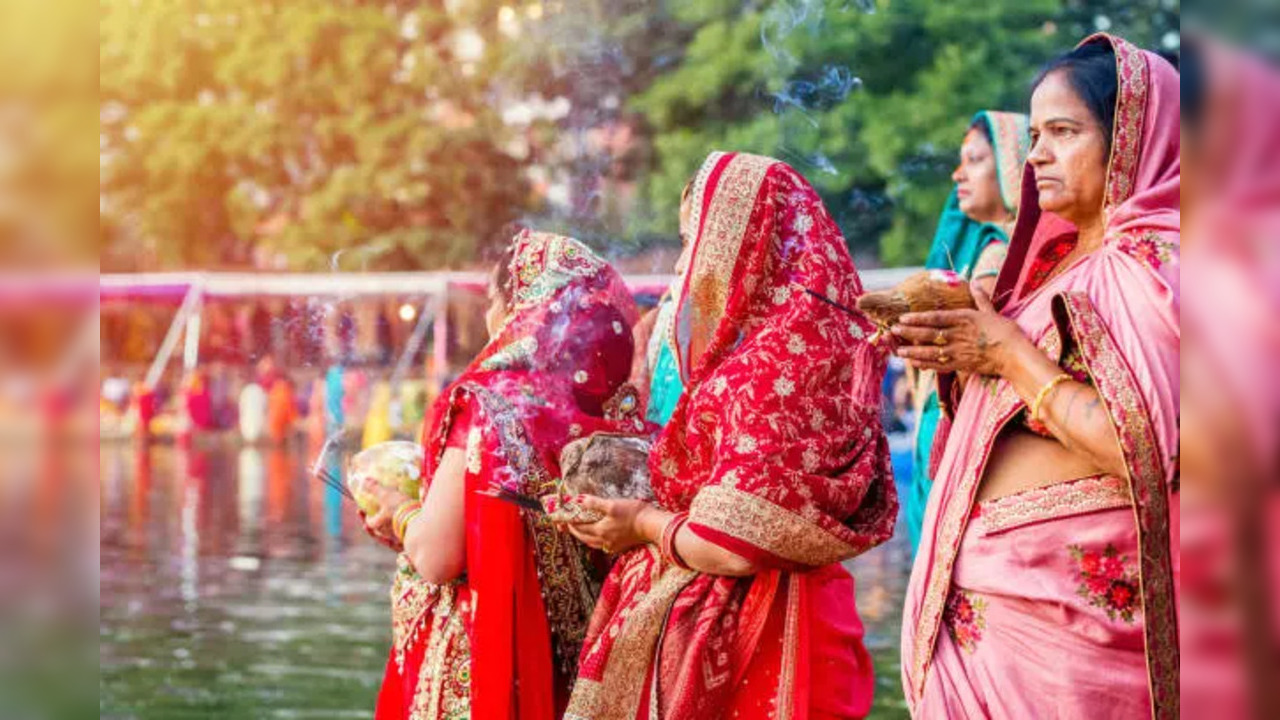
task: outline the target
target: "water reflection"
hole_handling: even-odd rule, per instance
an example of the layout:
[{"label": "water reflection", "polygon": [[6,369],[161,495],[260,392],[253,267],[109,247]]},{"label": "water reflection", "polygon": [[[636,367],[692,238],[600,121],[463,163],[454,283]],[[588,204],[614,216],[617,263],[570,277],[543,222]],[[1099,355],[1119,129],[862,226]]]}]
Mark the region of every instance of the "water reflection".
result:
[{"label": "water reflection", "polygon": [[[100,672],[100,710],[103,718],[264,717],[369,718],[390,640],[387,589],[394,558],[362,532],[357,516],[337,491],[305,475],[319,448],[258,448],[215,442],[188,449],[160,446],[142,450],[130,445],[101,446],[102,486]],[[904,538],[897,538],[848,564],[857,581],[858,603],[879,675],[874,717],[904,717],[898,670],[898,633],[910,551]],[[337,476],[342,458],[331,454],[328,469]]]},{"label": "water reflection", "polygon": [[101,709],[103,717],[365,717],[370,715],[389,640],[386,591],[394,558],[363,534],[356,514],[343,507],[342,495],[304,476],[307,453],[300,449],[262,449],[215,443],[193,448],[102,446],[103,488],[101,552]]}]

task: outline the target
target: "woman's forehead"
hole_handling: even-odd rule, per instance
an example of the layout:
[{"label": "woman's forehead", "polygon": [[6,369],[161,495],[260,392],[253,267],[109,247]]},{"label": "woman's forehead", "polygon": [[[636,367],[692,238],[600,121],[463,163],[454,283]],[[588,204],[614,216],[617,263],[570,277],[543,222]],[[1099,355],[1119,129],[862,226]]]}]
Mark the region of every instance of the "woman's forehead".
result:
[{"label": "woman's forehead", "polygon": [[962,150],[971,150],[990,149],[990,144],[985,133],[978,128],[971,128],[966,132],[962,144]]},{"label": "woman's forehead", "polygon": [[1072,86],[1064,72],[1055,71],[1046,76],[1032,94],[1030,112],[1030,121],[1033,126],[1041,125],[1061,119],[1073,120],[1079,122],[1087,120],[1090,116],[1088,107]]}]

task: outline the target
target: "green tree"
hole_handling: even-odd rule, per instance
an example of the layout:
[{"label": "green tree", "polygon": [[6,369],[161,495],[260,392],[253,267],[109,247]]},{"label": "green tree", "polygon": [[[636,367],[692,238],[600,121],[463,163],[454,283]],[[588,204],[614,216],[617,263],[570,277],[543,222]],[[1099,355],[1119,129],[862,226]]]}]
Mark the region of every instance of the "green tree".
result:
[{"label": "green tree", "polygon": [[406,0],[112,0],[103,3],[100,26],[103,156],[102,187],[106,258],[124,267],[215,267],[251,263],[257,247],[286,258],[291,269],[454,266],[474,256],[477,248],[532,201],[518,161],[504,148],[511,134],[500,118],[498,102],[507,47],[495,26],[500,2],[413,2]]},{"label": "green tree", "polygon": [[1146,46],[1156,46],[1177,23],[1177,4],[1154,0],[1124,3],[1047,0],[978,0],[940,3],[923,0],[777,0],[746,3],[710,0],[703,3],[671,5],[668,13],[689,39],[675,68],[657,77],[632,103],[651,130],[654,161],[644,187],[650,224],[637,226],[636,232],[672,236],[680,189],[710,149],[729,149],[767,154],[789,162],[814,182],[856,253],[879,256],[888,265],[923,261],[937,214],[949,189],[948,176],[968,119],[979,109],[1024,109],[1029,81],[1043,63],[1101,25]]}]

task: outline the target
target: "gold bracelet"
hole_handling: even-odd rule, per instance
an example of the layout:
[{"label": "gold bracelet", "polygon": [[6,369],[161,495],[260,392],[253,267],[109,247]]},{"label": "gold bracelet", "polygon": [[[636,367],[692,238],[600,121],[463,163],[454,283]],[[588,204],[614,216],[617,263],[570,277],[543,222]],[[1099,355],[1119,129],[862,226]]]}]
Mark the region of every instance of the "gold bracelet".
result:
[{"label": "gold bracelet", "polygon": [[1060,373],[1047,382],[1038,392],[1031,406],[1031,420],[1037,423],[1041,423],[1040,414],[1043,404],[1049,393],[1061,383],[1065,381],[1069,381],[1073,378],[1067,373]]},{"label": "gold bracelet", "polygon": [[422,512],[423,508],[419,506],[406,513],[402,522],[398,538],[402,544],[403,543],[409,526]]},{"label": "gold bracelet", "polygon": [[409,523],[414,515],[421,510],[421,503],[417,501],[406,502],[399,506],[393,514],[392,530],[395,537],[403,542],[403,537]]}]

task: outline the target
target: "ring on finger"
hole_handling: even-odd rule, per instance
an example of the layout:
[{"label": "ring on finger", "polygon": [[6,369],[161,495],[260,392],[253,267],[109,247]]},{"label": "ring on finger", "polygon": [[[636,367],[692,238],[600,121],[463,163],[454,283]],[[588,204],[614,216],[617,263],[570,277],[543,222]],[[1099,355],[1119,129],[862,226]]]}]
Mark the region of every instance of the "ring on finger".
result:
[{"label": "ring on finger", "polygon": [[946,333],[942,330],[938,330],[933,340],[933,343],[938,346],[943,346],[947,344]]},{"label": "ring on finger", "polygon": [[943,364],[950,363],[950,358],[945,351],[940,351],[937,357],[937,362]]}]

